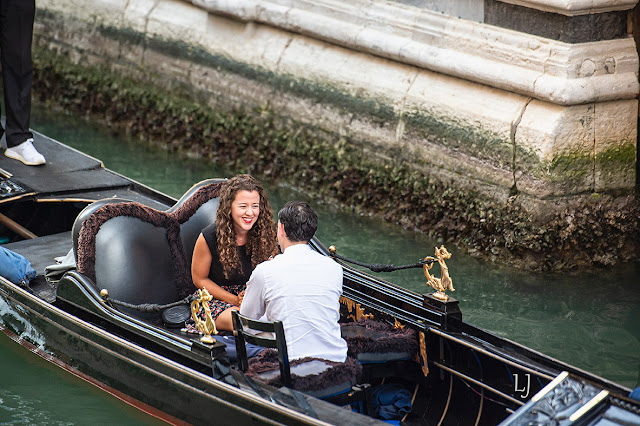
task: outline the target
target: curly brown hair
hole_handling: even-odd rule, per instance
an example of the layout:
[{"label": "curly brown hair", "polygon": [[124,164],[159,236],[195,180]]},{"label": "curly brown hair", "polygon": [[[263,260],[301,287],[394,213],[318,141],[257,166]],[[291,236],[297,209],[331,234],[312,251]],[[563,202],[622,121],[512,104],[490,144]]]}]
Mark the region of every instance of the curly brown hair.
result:
[{"label": "curly brown hair", "polygon": [[216,236],[220,260],[224,270],[224,274],[227,279],[233,271],[241,271],[241,266],[237,251],[236,233],[231,213],[231,205],[239,191],[257,191],[260,198],[258,218],[248,233],[245,246],[247,255],[251,258],[252,270],[259,264],[278,252],[277,241],[273,213],[264,189],[256,179],[249,175],[244,174],[233,177],[224,184],[221,190],[219,198],[219,205],[216,217]]}]

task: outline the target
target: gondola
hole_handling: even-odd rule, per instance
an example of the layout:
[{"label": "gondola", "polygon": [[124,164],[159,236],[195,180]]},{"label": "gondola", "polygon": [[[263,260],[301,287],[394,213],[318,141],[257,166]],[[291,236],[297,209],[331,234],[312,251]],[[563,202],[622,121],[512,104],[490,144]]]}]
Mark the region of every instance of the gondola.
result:
[{"label": "gondola", "polygon": [[[344,335],[365,340],[358,352],[360,370],[347,392],[328,396],[270,383],[249,377],[229,353],[235,348],[211,337],[213,331],[196,321],[202,333],[192,333],[162,314],[203,303],[201,299],[184,296],[193,290],[187,274],[193,244],[200,230],[215,218],[220,178],[197,183],[179,201],[105,168],[100,161],[36,132],[36,145],[49,161],[45,167],[29,167],[0,156],[0,235],[5,236],[3,247],[28,259],[36,272],[36,278],[21,284],[0,276],[0,328],[14,340],[126,401],[172,424],[380,424],[382,409],[390,404],[381,400],[381,390],[410,395],[409,408],[389,414],[386,421],[409,425],[486,424],[640,424],[640,403],[628,396],[631,390],[466,323],[456,301],[441,288],[429,294],[418,294],[363,272],[340,254],[340,250],[314,240],[309,245],[343,265],[344,277],[341,311]],[[437,285],[447,286],[446,248],[421,262],[425,275]],[[75,267],[52,269],[56,260],[72,254]],[[439,262],[442,276],[435,278],[438,267],[430,268]]]}]

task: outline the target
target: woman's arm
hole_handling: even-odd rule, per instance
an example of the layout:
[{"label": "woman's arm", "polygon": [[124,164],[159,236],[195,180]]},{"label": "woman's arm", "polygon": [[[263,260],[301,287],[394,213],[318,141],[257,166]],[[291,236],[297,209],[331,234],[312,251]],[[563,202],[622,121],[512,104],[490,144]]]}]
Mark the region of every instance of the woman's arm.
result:
[{"label": "woman's arm", "polygon": [[214,299],[226,301],[236,306],[240,306],[240,297],[229,292],[223,289],[215,283],[209,277],[212,259],[212,255],[204,237],[201,233],[196,242],[193,253],[191,270],[193,283],[199,288],[206,288],[207,290]]}]

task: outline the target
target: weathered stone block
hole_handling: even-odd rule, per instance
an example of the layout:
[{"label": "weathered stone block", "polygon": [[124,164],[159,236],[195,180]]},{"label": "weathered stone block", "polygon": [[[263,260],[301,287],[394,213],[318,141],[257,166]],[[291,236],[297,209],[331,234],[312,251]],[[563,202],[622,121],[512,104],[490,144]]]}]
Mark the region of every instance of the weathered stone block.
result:
[{"label": "weathered stone block", "polygon": [[[158,0],[140,0],[138,1],[127,1],[126,9],[124,10],[122,27],[141,33],[146,33],[149,15],[156,5]],[[117,22],[110,20],[110,21],[117,25]]]},{"label": "weathered stone block", "polygon": [[595,172],[594,180],[595,190],[599,192],[608,191],[617,191],[621,190],[627,192],[635,185],[636,177],[636,127],[634,123],[638,116],[638,102],[634,100],[600,103],[595,105],[594,123],[595,133]]},{"label": "weathered stone block", "polygon": [[261,24],[240,22],[210,14],[207,21],[207,29],[202,39],[202,47],[211,54],[219,55],[254,66],[262,67],[271,70],[276,70],[280,61],[280,57],[290,41],[292,35]]},{"label": "weathered stone block", "polygon": [[516,184],[519,191],[541,198],[566,196],[593,190],[594,140],[595,136],[594,121],[594,105],[586,105],[564,107],[535,100],[529,103],[517,128],[515,136],[516,144]]},{"label": "weathered stone block", "polygon": [[181,0],[159,0],[148,14],[148,21],[144,32],[152,36],[166,37],[170,34],[172,39],[180,40],[186,44],[201,44],[203,37],[207,30],[208,12],[202,9],[193,7],[186,7],[185,2]]},{"label": "weathered stone block", "polygon": [[[496,167],[511,171],[513,160],[513,143],[510,136],[512,123],[517,119],[526,101],[524,97],[488,87],[434,73],[422,71],[417,76],[406,96],[407,128],[426,139],[478,158]],[[460,163],[448,167],[458,168]]]},{"label": "weathered stone block", "polygon": [[630,190],[634,187],[636,155],[634,138],[636,130],[637,100],[608,102],[569,107],[562,107],[533,100],[527,108],[517,130],[516,176],[518,190],[538,198],[559,197],[593,191]]}]

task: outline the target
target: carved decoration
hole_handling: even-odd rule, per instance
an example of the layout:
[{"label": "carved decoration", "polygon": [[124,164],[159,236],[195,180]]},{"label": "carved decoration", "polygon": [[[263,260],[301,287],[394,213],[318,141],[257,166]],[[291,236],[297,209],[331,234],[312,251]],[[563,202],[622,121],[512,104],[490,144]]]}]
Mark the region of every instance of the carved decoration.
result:
[{"label": "carved decoration", "polygon": [[441,277],[438,278],[430,274],[429,271],[433,266],[435,262],[423,265],[424,274],[427,279],[427,285],[435,289],[436,291],[433,295],[433,297],[445,302],[449,300],[449,296],[444,293],[447,290],[455,291],[452,284],[452,280],[449,275],[448,268],[444,260],[451,258],[451,255],[443,245],[439,248],[435,247],[435,258],[429,256],[424,259],[426,261],[428,260],[437,261],[441,269]]},{"label": "carved decoration", "polygon": [[421,366],[423,374],[426,378],[429,373],[428,363],[427,358],[426,344],[426,340],[425,333],[421,331],[419,334],[420,355],[422,359],[422,366]]},{"label": "carved decoration", "polygon": [[[200,340],[204,343],[210,344],[214,342],[215,339],[210,335],[214,334],[218,334],[215,324],[210,311],[209,303],[213,298],[205,288],[198,290],[198,298],[191,302],[191,315],[196,327],[203,335]],[[202,308],[204,312],[205,320],[201,319],[198,314]]]},{"label": "carved decoration", "polygon": [[358,322],[361,318],[368,319],[373,319],[373,314],[364,314],[364,309],[360,305],[360,304],[353,301],[343,296],[340,296],[339,301],[341,304],[345,305],[350,315],[347,316],[346,319],[350,319],[355,322]]},{"label": "carved decoration", "polygon": [[401,329],[405,328],[405,325],[401,324],[395,317],[394,320],[394,327],[393,325],[394,330]]}]

